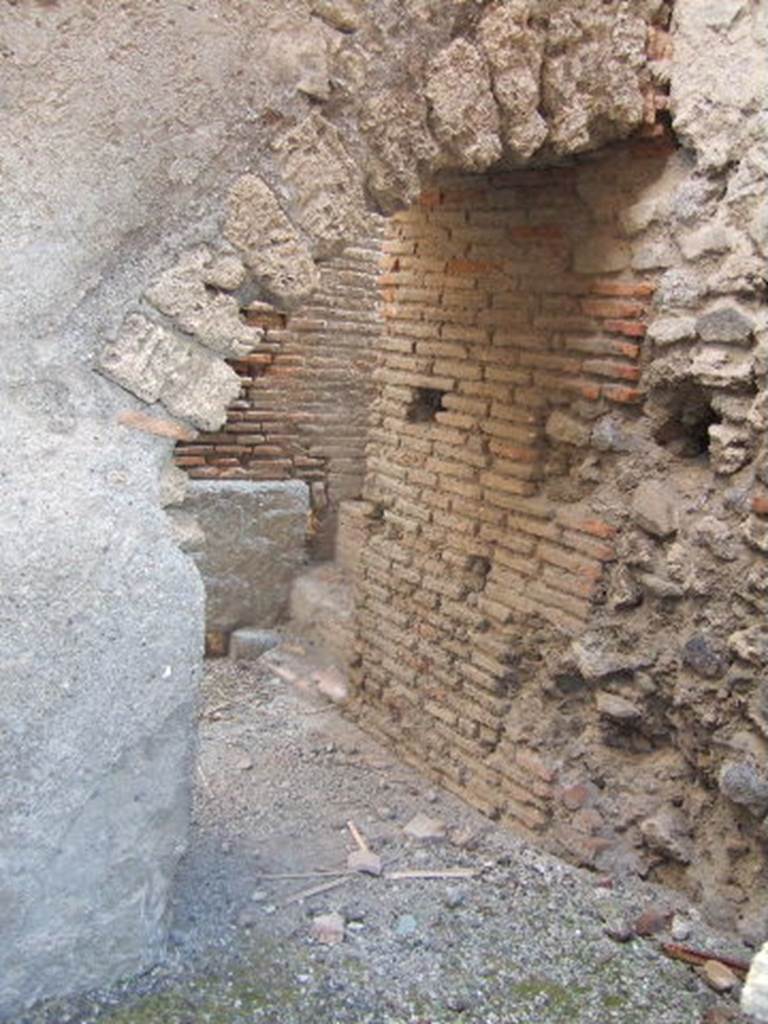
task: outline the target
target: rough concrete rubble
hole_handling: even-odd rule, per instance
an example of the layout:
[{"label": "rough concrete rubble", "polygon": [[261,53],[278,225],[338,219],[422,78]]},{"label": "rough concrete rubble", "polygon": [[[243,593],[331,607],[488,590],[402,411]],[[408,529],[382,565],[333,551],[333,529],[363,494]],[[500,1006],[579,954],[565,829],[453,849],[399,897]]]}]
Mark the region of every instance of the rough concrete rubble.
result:
[{"label": "rough concrete rubble", "polygon": [[[625,624],[599,619],[632,647],[648,634],[673,646],[690,619],[732,653],[726,683],[704,705],[664,656],[644,692],[651,731],[673,729],[689,774],[690,814],[722,836],[733,836],[744,808],[712,795],[723,748],[765,756],[764,649],[741,635],[765,605],[766,506],[764,269],[766,252],[764,8],[742,0],[719,4],[678,0],[667,38],[668,6],[661,2],[488,4],[438,0],[244,4],[124,3],[118,11],[75,1],[58,5],[9,5],[2,23],[6,117],[2,133],[7,201],[2,211],[4,451],[2,650],[2,860],[6,907],[0,951],[0,1008],[10,1013],[35,998],[141,970],[162,954],[168,886],[184,844],[194,696],[203,620],[200,579],[174,542],[171,521],[160,511],[161,477],[173,440],[217,426],[240,384],[221,356],[247,345],[249,332],[234,316],[241,302],[261,298],[287,308],[313,289],[317,264],[354,229],[363,196],[387,212],[411,201],[437,170],[486,170],[500,155],[512,165],[584,152],[628,135],[670,100],[673,127],[683,143],[671,186],[633,211],[649,235],[631,257],[636,271],[659,271],[653,311],[666,321],[644,372],[649,418],[625,424],[640,453],[581,471],[604,476],[589,493],[589,504],[619,521],[639,479],[674,480],[683,502],[676,539],[649,540],[627,529],[614,580],[640,587],[642,610]],[[719,844],[707,869],[737,903],[765,872],[762,839]],[[701,391],[719,401],[712,468],[699,475],[673,461],[703,401]],[[578,258],[580,271],[622,269],[630,246],[608,246],[598,231]],[[726,568],[737,596],[733,602],[709,552],[718,541],[706,518],[726,527],[735,555]],[[266,59],[254,60],[251,44],[266,27]],[[513,47],[508,68],[497,44],[502,28]],[[483,113],[482,136],[457,115]],[[469,83],[477,100],[469,111],[460,100]],[[611,569],[608,608],[618,604]],[[655,447],[646,423],[669,445]],[[547,634],[543,650],[560,645]]]}]

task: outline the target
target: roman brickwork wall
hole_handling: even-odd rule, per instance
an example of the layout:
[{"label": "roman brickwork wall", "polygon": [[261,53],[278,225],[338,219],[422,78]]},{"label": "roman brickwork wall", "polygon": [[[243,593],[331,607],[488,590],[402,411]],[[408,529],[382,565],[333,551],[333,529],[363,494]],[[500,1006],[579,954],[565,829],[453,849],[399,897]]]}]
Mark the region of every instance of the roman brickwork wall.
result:
[{"label": "roman brickwork wall", "polygon": [[366,240],[319,264],[319,288],[310,301],[291,314],[261,299],[245,303],[242,312],[245,324],[263,333],[249,353],[227,361],[241,379],[241,394],[228,406],[226,422],[217,431],[203,432],[190,441],[178,443],[174,462],[195,479],[277,481],[295,479],[309,483],[312,509],[310,545],[315,557],[332,556],[338,502],[360,496],[363,481],[367,415],[372,397],[372,375],[377,341],[381,328],[376,285],[383,221],[371,215]]},{"label": "roman brickwork wall", "polygon": [[[717,772],[732,771],[702,734],[702,718],[725,727],[727,748],[747,713],[722,705],[734,664],[732,623],[707,613],[706,587],[716,586],[714,572],[689,579],[702,548],[716,549],[733,528],[714,495],[746,460],[743,424],[755,392],[746,377],[663,370],[671,348],[685,338],[683,317],[666,315],[678,302],[665,269],[681,257],[662,243],[664,205],[687,190],[685,158],[658,127],[648,136],[556,169],[441,177],[412,208],[391,218],[380,281],[386,330],[380,342],[364,501],[343,507],[341,550],[357,567],[357,643],[354,667],[354,714],[409,760],[461,797],[583,865],[656,876],[706,898],[703,879],[719,874],[716,899],[746,911],[748,880],[764,869],[755,832],[738,856],[704,853],[717,829],[742,834],[738,809],[717,795]],[[752,475],[740,500],[740,530],[758,531],[764,500]],[[746,344],[750,321],[744,311],[687,318],[688,341],[707,336],[707,317],[740,319]],[[746,540],[727,555],[742,583],[757,557]],[[741,456],[728,460],[721,438],[741,430]]]}]

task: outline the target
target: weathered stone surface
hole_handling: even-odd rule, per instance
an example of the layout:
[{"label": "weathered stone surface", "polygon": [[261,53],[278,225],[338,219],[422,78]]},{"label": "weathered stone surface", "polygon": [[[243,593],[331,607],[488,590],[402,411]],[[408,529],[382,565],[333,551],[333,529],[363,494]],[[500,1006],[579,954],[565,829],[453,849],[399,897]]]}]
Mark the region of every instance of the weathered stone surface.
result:
[{"label": "weathered stone surface", "polygon": [[762,127],[758,118],[744,115],[760,110],[768,89],[768,68],[761,56],[765,51],[765,40],[768,29],[759,9],[736,0],[723,3],[683,0],[675,6],[675,50],[671,76],[671,104],[674,128],[680,138],[697,152],[697,157],[704,170],[720,169],[730,160],[737,162],[743,155],[760,142]]},{"label": "weathered stone surface", "polygon": [[688,309],[697,305],[706,292],[706,288],[703,277],[697,269],[689,267],[673,267],[660,276],[655,295],[655,300],[659,309],[663,311],[677,311],[681,309]]},{"label": "weathered stone surface", "polygon": [[755,516],[750,516],[743,528],[743,536],[749,546],[764,554],[768,554],[768,523],[762,518]]},{"label": "weathered stone surface", "polygon": [[493,6],[487,11],[480,22],[478,38],[490,69],[493,93],[501,113],[501,135],[507,152],[514,158],[525,160],[538,150],[547,137],[547,124],[539,111],[541,67],[543,58],[544,38],[532,29],[529,19],[530,12],[527,4],[504,3]]},{"label": "weathered stone surface", "polygon": [[393,87],[372,96],[363,103],[360,115],[360,127],[369,152],[365,167],[367,189],[384,212],[392,212],[403,204],[415,200],[422,189],[422,180],[425,170],[435,162],[439,151],[439,146],[428,128],[427,119],[428,112],[425,97],[410,89]]},{"label": "weathered stone surface", "polygon": [[722,767],[718,777],[718,781],[721,792],[733,802],[745,807],[756,817],[763,818],[768,811],[768,774],[750,761],[728,761]]},{"label": "weathered stone surface", "polygon": [[365,7],[365,0],[312,0],[312,13],[340,31],[352,32],[358,29],[361,25]]},{"label": "weathered stone surface", "polygon": [[502,152],[498,111],[492,91],[488,65],[479,50],[465,39],[456,39],[434,58],[430,66],[425,90],[430,106],[432,124],[437,139],[464,170],[482,171],[498,160]]},{"label": "weathered stone surface", "polygon": [[199,550],[204,543],[204,535],[195,515],[182,509],[172,508],[167,513],[171,526],[173,538],[178,547],[183,551],[189,552]]},{"label": "weathered stone surface", "polygon": [[228,216],[225,228],[225,236],[242,254],[244,262],[262,284],[270,298],[279,304],[293,305],[309,296],[318,284],[317,270],[308,247],[280,205],[275,195],[266,183],[255,174],[246,174],[239,179],[230,191]]},{"label": "weathered stone surface", "polygon": [[696,322],[696,332],[703,341],[718,343],[748,343],[754,329],[754,320],[736,307],[732,306],[725,306],[709,311],[698,318]]},{"label": "weathered stone surface", "polygon": [[679,261],[678,250],[662,230],[656,233],[656,238],[652,235],[644,237],[642,241],[636,243],[632,246],[631,265],[636,270],[646,271],[672,267]]},{"label": "weathered stone surface", "polygon": [[685,594],[685,587],[674,581],[654,573],[642,573],[637,576],[638,581],[644,589],[655,597],[677,599],[682,598]]},{"label": "weathered stone surface", "polygon": [[661,538],[672,537],[678,530],[678,498],[670,485],[652,481],[646,481],[637,487],[632,500],[632,514],[636,523],[649,534]]},{"label": "weathered stone surface", "polygon": [[246,269],[240,259],[233,255],[223,253],[211,257],[202,268],[202,276],[204,283],[216,288],[228,291],[234,291],[242,285],[246,278]]},{"label": "weathered stone surface", "polygon": [[751,386],[754,373],[754,362],[751,355],[726,347],[712,344],[703,351],[696,354],[691,364],[691,372],[693,377],[704,386],[732,390],[743,390]]},{"label": "weathered stone surface", "polygon": [[182,503],[186,495],[188,484],[187,474],[169,462],[163,469],[159,483],[159,499],[162,507],[178,505]]},{"label": "weathered stone surface", "polygon": [[731,650],[740,659],[754,665],[761,667],[768,665],[768,628],[763,624],[756,624],[735,632],[729,636],[728,643]]},{"label": "weathered stone surface", "polygon": [[284,184],[290,198],[289,206],[292,222],[311,238],[314,256],[326,257],[360,238],[365,226],[363,189],[357,167],[343,145],[339,131],[319,113],[314,112],[295,127],[278,137],[273,145]]},{"label": "weathered stone surface", "polygon": [[617,723],[628,725],[640,721],[642,717],[642,710],[638,704],[622,696],[606,692],[598,692],[596,699],[597,708],[600,715]]},{"label": "weathered stone surface", "polygon": [[600,451],[629,452],[635,450],[639,447],[639,441],[631,432],[623,418],[617,415],[608,415],[600,418],[592,428],[591,439],[592,445]]},{"label": "weathered stone surface", "polygon": [[714,224],[702,227],[694,231],[678,236],[679,243],[684,256],[689,260],[695,260],[707,255],[724,252],[730,248],[734,238],[722,224]]},{"label": "weathered stone surface", "polygon": [[580,447],[585,447],[589,444],[591,433],[589,425],[574,417],[557,410],[550,414],[545,426],[545,432],[552,441]]},{"label": "weathered stone surface", "polygon": [[425,843],[439,841],[446,836],[447,828],[445,823],[441,820],[432,818],[422,812],[418,812],[403,828],[403,832],[412,839]]},{"label": "weathered stone surface", "polygon": [[723,675],[727,663],[724,650],[710,636],[703,632],[697,632],[690,636],[684,645],[682,651],[682,662],[703,678],[715,679]]},{"label": "weathered stone surface", "polygon": [[287,610],[290,586],[303,561],[309,508],[308,489],[303,482],[191,481],[185,506],[196,515],[205,535],[205,545],[194,555],[206,588],[206,620],[208,628],[228,632],[245,626],[265,628],[274,626]]},{"label": "weathered stone surface", "polygon": [[711,463],[715,472],[724,475],[731,475],[744,466],[750,457],[750,437],[749,432],[742,428],[729,424],[713,424],[708,429],[710,441],[709,447]]},{"label": "weathered stone surface", "polygon": [[618,610],[624,610],[637,607],[642,601],[642,589],[635,580],[630,570],[625,566],[619,566],[613,576],[609,597],[611,607]]},{"label": "weathered stone surface", "polygon": [[296,90],[317,101],[323,101],[329,99],[331,89],[329,59],[329,34],[323,22],[315,18],[307,18],[305,13],[287,4],[285,9],[277,12],[272,8],[268,25],[262,27],[261,35],[265,45],[262,60],[270,69],[270,76],[277,85],[292,91]]},{"label": "weathered stone surface", "polygon": [[692,317],[664,317],[653,321],[649,326],[648,337],[658,345],[664,346],[673,344],[678,342],[692,340],[696,334],[696,320]]},{"label": "weathered stone surface", "polygon": [[608,648],[600,636],[595,634],[587,634],[570,644],[570,649],[580,674],[586,681],[596,681],[612,675],[628,673],[653,664],[656,655],[647,651],[638,651],[628,654],[617,652]]},{"label": "weathered stone surface", "polygon": [[174,267],[164,272],[146,293],[146,299],[160,311],[173,319],[180,330],[192,335],[200,344],[227,357],[243,355],[252,350],[261,339],[263,332],[244,323],[240,317],[239,304],[235,298],[221,293],[211,295],[204,286],[212,280],[242,280],[243,269],[237,260],[226,264],[213,265],[210,252],[202,247],[184,254]]},{"label": "weathered stone surface", "polygon": [[[586,148],[602,137],[605,132],[617,131],[624,135],[641,123],[643,116],[642,85],[644,77],[645,43],[638,34],[643,20],[643,12],[635,5],[621,3],[611,19],[599,4],[576,5],[572,10],[552,10],[547,42],[555,51],[547,55],[542,72],[542,110],[550,125],[549,141],[558,152],[573,152]],[[591,104],[584,103],[581,95],[585,81],[590,81],[594,91]],[[622,75],[617,73],[618,65],[624,68]]]},{"label": "weathered stone surface", "polygon": [[652,850],[683,864],[689,863],[693,854],[690,823],[684,813],[678,807],[667,805],[658,810],[655,814],[641,822],[640,828],[644,843]]},{"label": "weathered stone surface", "polygon": [[241,384],[238,376],[226,364],[204,349],[141,315],[132,313],[125,321],[114,343],[102,351],[99,368],[107,376],[147,402],[160,401],[171,414],[188,420],[202,429],[214,430],[224,421],[227,406],[239,393]]}]

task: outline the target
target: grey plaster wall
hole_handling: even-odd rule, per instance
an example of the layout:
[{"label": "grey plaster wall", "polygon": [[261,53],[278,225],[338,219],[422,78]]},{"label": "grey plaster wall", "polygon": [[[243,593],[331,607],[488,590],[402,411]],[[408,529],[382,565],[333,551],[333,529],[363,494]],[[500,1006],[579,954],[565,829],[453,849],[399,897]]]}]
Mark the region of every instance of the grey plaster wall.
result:
[{"label": "grey plaster wall", "polygon": [[58,4],[5,4],[0,15],[0,145],[3,183],[0,230],[0,705],[0,1017],[46,995],[79,989],[144,969],[163,953],[167,894],[186,838],[196,684],[202,655],[204,593],[196,566],[177,547],[160,504],[160,472],[182,427],[154,414],[136,417],[143,403],[93,371],[94,357],[135,302],[153,268],[165,266],[190,237],[206,239],[216,218],[211,196],[232,168],[245,167],[257,117],[278,89],[249,50],[275,8],[262,2],[185,4],[171,0],[112,5],[66,0]]}]

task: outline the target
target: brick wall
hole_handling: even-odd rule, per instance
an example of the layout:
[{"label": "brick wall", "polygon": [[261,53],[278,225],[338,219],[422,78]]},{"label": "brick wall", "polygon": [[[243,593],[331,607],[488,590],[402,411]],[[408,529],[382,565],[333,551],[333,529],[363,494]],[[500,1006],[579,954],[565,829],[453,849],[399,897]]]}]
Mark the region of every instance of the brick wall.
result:
[{"label": "brick wall", "polygon": [[206,479],[271,480],[301,479],[310,484],[314,519],[313,554],[328,557],[332,551],[338,502],[361,495],[367,417],[372,395],[372,372],[380,326],[376,286],[382,227],[380,219],[371,217],[368,239],[320,265],[320,287],[310,303],[290,315],[264,302],[252,302],[242,311],[247,322],[264,330],[263,340],[251,354],[229,363],[242,378],[242,393],[229,409],[226,423],[219,432],[200,434],[193,442],[178,444],[175,462],[194,478]]},{"label": "brick wall", "polygon": [[385,241],[381,284],[386,330],[380,342],[365,494],[355,521],[367,524],[358,573],[356,710],[362,721],[440,782],[486,812],[529,830],[545,831],[552,815],[558,751],[536,750],[525,740],[526,723],[541,715],[541,694],[529,684],[536,674],[537,645],[582,633],[602,595],[605,566],[613,560],[615,525],[590,508],[579,475],[595,417],[614,410],[636,417],[641,353],[648,304],[655,288],[653,273],[633,269],[619,214],[641,183],[659,174],[669,151],[666,144],[640,142],[569,168],[441,179],[415,207],[393,218]]}]

